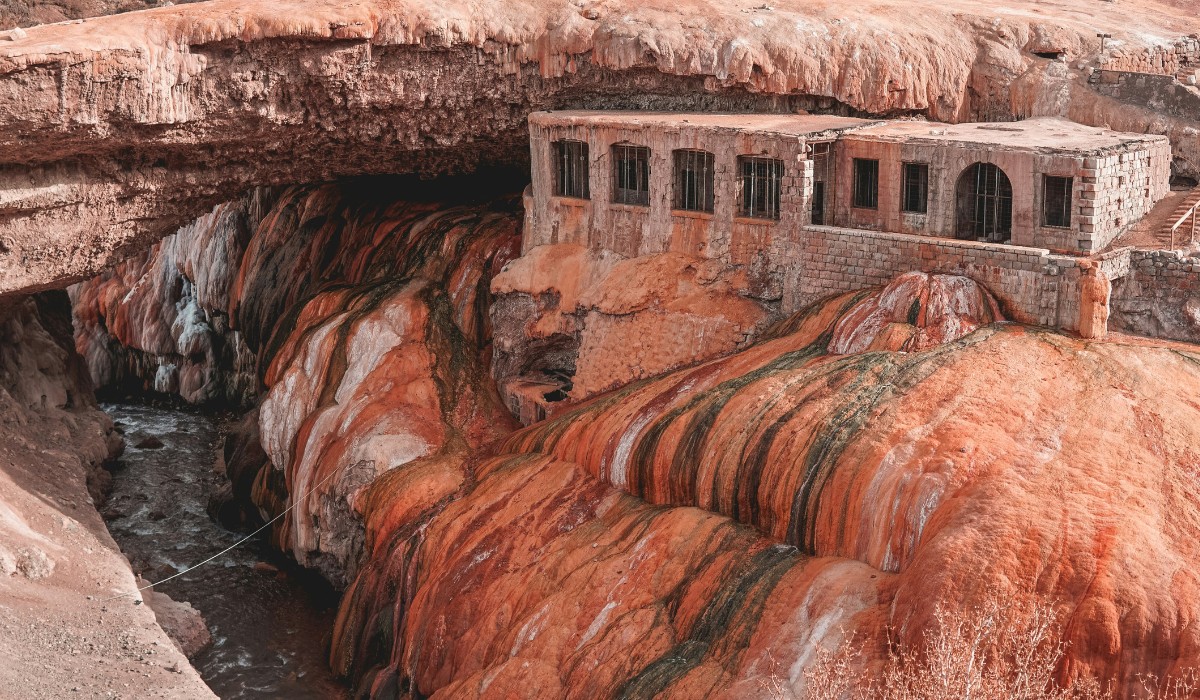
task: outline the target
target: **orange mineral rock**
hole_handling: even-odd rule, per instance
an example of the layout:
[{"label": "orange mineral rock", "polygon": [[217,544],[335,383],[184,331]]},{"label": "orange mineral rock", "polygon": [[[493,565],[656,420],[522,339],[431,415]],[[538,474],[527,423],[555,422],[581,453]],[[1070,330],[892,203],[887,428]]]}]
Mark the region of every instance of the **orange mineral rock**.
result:
[{"label": "orange mineral rock", "polygon": [[1105,338],[1108,331],[1109,307],[1112,285],[1107,276],[1102,273],[1093,261],[1081,261],[1079,335],[1084,338],[1093,339]]}]

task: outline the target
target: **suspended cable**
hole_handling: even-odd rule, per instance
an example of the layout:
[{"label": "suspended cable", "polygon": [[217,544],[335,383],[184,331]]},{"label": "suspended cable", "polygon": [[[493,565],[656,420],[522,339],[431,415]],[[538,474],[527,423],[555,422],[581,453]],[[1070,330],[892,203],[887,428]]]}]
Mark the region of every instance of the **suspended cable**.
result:
[{"label": "suspended cable", "polygon": [[100,604],[136,595],[141,592],[167,582],[191,572],[229,552],[253,538],[280,519],[309,495],[331,478],[335,472],[331,473],[296,499],[290,505],[269,521],[242,539],[227,548],[192,566],[166,578],[136,589],[135,591],[114,596],[100,600]]}]

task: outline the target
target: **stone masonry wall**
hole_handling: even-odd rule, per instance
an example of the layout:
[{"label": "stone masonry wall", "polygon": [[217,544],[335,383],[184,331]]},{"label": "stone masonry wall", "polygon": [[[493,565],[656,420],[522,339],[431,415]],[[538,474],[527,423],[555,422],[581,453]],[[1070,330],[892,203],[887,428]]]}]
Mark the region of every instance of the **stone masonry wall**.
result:
[{"label": "stone masonry wall", "polygon": [[[1065,253],[1096,252],[1151,209],[1168,189],[1171,148],[1166,139],[1129,142],[1072,153],[1055,153],[1052,146],[1015,148],[1001,145],[936,143],[910,137],[906,142],[861,136],[843,121],[818,122],[822,130],[799,135],[744,128],[738,119],[713,123],[680,115],[678,124],[616,118],[600,124],[592,113],[533,115],[530,119],[532,182],[527,192],[523,252],[546,244],[571,243],[635,258],[669,252],[688,254],[745,270],[750,297],[781,300],[780,311],[790,313],[828,295],[881,286],[899,274],[915,270],[966,275],[985,285],[1000,301],[1007,317],[1018,322],[1076,331],[1080,324],[1081,258]],[[955,187],[960,174],[974,162],[992,162],[1006,170],[1013,184],[1014,220],[1012,245],[954,239]],[[768,154],[784,162],[779,220],[750,219],[739,215],[737,159],[744,154]],[[684,212],[673,209],[675,149],[701,149],[714,154],[714,212]],[[647,206],[613,203],[613,144],[629,144],[650,148],[649,199]],[[808,157],[809,142],[839,139],[832,196],[836,226],[811,226],[809,218],[813,163]],[[589,199],[554,196],[554,142],[564,138],[588,143]],[[907,160],[930,163],[929,214],[919,217],[899,214],[899,165]],[[1043,174],[1073,178],[1071,227],[1051,228],[1042,225]],[[849,208],[853,157],[880,160],[879,202],[876,211]],[[1133,265],[1128,250],[1099,255],[1100,272],[1111,280],[1127,275]]]},{"label": "stone masonry wall", "polygon": [[1149,213],[1157,202],[1168,194],[1170,185],[1171,149],[1170,143],[1165,140],[1148,144],[1136,149],[1087,157],[1080,172],[1079,197],[1076,203],[1080,236],[1089,236],[1093,245],[1091,251],[1101,250],[1132,225]]},{"label": "stone masonry wall", "polygon": [[[851,135],[844,138],[838,165],[839,169],[836,224],[840,226],[956,238],[958,222],[957,187],[959,179],[975,163],[994,163],[1009,177],[1013,195],[1011,240],[1014,244],[1062,250],[1092,250],[1092,233],[1080,234],[1080,221],[1074,219],[1070,228],[1042,227],[1040,206],[1043,175],[1075,177],[1073,200],[1077,207],[1081,198],[1083,156],[1063,154],[1047,155],[1028,151],[967,144],[912,141],[905,143],[878,140]],[[929,163],[929,200],[927,215],[900,214],[901,184],[901,162]],[[852,208],[853,162],[856,158],[880,159],[879,207],[874,210]]]},{"label": "stone masonry wall", "polygon": [[1104,70],[1148,73],[1173,76],[1183,70],[1200,66],[1200,36],[1193,35],[1164,46],[1157,46],[1141,50],[1132,50],[1116,49],[1101,61],[1101,66]]},{"label": "stone masonry wall", "polygon": [[1189,256],[1179,251],[1155,251],[1135,250],[1130,253],[1128,274],[1114,282],[1111,304],[1110,328],[1117,331],[1146,336],[1200,343],[1200,257]]},{"label": "stone masonry wall", "polygon": [[[952,238],[957,234],[957,181],[973,163],[995,163],[1009,178],[1013,194],[1012,244],[1041,247],[1056,251],[1091,252],[1101,250],[1132,224],[1147,214],[1169,189],[1171,152],[1168,140],[1129,146],[1112,152],[1074,155],[1044,153],[958,143],[933,143],[915,139],[905,142],[880,140],[853,133],[842,137],[838,154],[834,224],[850,228],[891,231]],[[1044,175],[1072,178],[1072,216],[1069,228],[1043,225]],[[929,164],[928,214],[901,213],[901,166],[905,161]],[[873,210],[852,207],[853,160],[859,158],[880,161],[878,206]]]},{"label": "stone masonry wall", "polygon": [[[746,256],[763,249],[768,240],[807,223],[812,163],[806,157],[805,138],[699,128],[679,129],[644,129],[624,127],[570,126],[541,127],[531,118],[531,142],[532,174],[531,193],[551,193],[554,187],[553,142],[564,138],[588,143],[590,199],[540,196],[527,211],[524,250],[547,243],[576,243],[607,249],[629,257],[672,251],[748,264]],[[784,162],[779,220],[750,219],[738,216],[737,161],[739,155],[768,153]],[[714,154],[714,209],[713,213],[673,210],[675,149],[705,150]],[[631,205],[612,202],[614,184],[612,146],[619,143],[650,148],[649,205]]]},{"label": "stone masonry wall", "polygon": [[783,278],[783,311],[791,312],[827,295],[883,285],[898,274],[915,270],[966,275],[982,283],[1000,300],[1005,316],[1015,321],[1070,330],[1077,330],[1079,313],[1079,277],[1078,258],[1052,254],[1049,250],[921,236],[828,227],[810,226],[793,239],[779,244],[773,257]]},{"label": "stone masonry wall", "polygon": [[1180,82],[1172,75],[1160,75],[1137,72],[1124,72],[1104,70],[1094,74],[1090,81],[1093,88],[1101,94],[1126,103],[1164,113],[1180,118],[1194,120],[1200,117],[1200,89]]}]

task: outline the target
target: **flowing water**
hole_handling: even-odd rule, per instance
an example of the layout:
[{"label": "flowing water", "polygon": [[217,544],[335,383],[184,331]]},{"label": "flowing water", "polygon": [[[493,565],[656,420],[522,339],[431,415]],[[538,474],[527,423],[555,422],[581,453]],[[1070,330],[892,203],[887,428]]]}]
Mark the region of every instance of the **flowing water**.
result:
[{"label": "flowing water", "polygon": [[[254,698],[325,699],[345,697],[346,691],[332,677],[327,665],[328,633],[332,629],[336,597],[288,566],[263,544],[254,539],[190,573],[155,588],[179,601],[188,601],[203,614],[214,639],[213,646],[192,660],[206,682],[221,699]],[[218,526],[206,513],[207,500],[221,480],[212,470],[219,436],[218,422],[212,417],[182,411],[138,405],[113,404],[102,406],[126,432],[127,447],[113,480],[113,492],[102,510],[112,535],[130,560],[135,572],[154,582],[213,556],[244,537]],[[135,446],[147,437],[157,438],[164,446],[157,448]],[[289,573],[275,572],[274,565]]]}]

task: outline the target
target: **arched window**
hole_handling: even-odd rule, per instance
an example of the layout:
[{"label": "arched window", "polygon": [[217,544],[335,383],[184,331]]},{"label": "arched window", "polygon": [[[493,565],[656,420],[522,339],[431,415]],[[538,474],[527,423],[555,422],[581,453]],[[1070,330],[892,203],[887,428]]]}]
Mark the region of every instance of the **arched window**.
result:
[{"label": "arched window", "polygon": [[1011,239],[1012,221],[1012,187],[1009,179],[999,167],[989,163],[976,163],[966,169],[960,177],[957,186],[957,238],[1002,242]]}]

